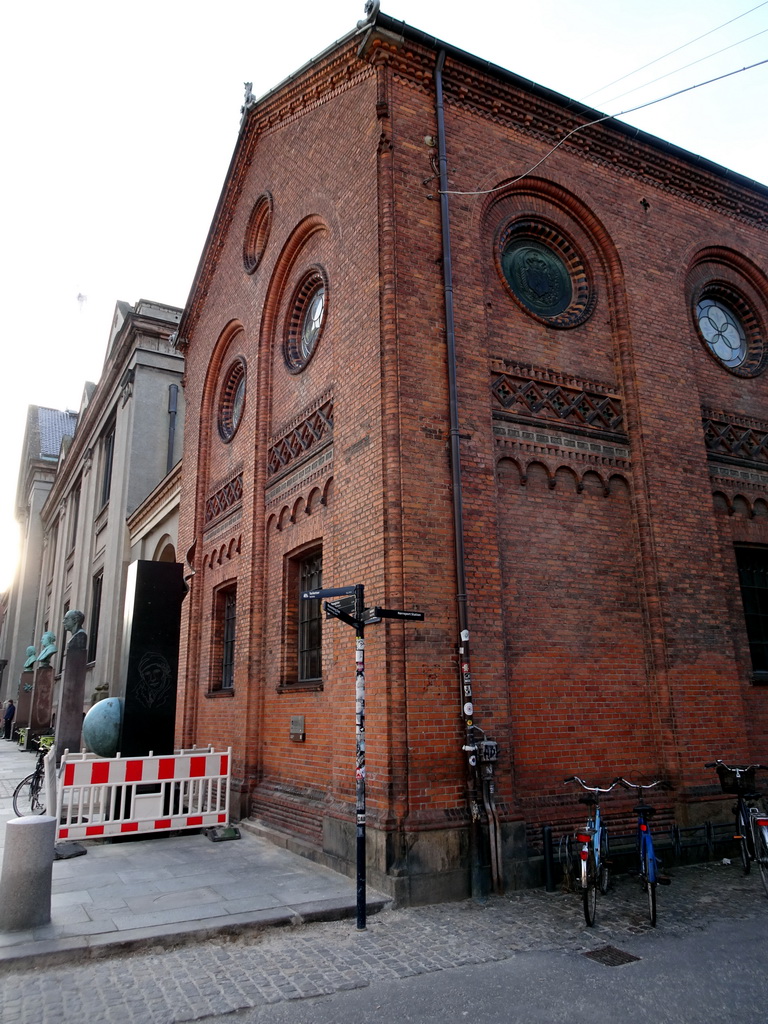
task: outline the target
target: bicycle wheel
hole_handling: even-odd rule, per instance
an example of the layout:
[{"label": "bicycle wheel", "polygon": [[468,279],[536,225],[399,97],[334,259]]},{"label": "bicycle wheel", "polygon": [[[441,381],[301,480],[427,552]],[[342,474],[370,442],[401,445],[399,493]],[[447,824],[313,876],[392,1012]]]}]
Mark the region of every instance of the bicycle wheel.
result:
[{"label": "bicycle wheel", "polygon": [[655,855],[652,847],[649,842],[645,849],[645,853],[643,867],[644,881],[648,902],[648,909],[650,922],[652,926],[656,927],[657,915],[657,909],[656,890],[657,888],[655,866]]},{"label": "bicycle wheel", "polygon": [[745,875],[750,873],[751,862],[748,843],[749,823],[745,820],[741,808],[738,809],[736,823],[739,837],[739,845],[740,857],[743,869]]},{"label": "bicycle wheel", "polygon": [[768,897],[768,825],[762,825],[755,823],[755,832],[756,858],[758,862],[763,886]]},{"label": "bicycle wheel", "polygon": [[607,829],[601,827],[600,842],[600,865],[598,882],[600,892],[603,896],[607,893],[609,885],[608,852],[609,846]]},{"label": "bicycle wheel", "polygon": [[575,887],[575,868],[573,856],[572,842],[571,835],[561,837],[559,847],[559,858],[563,871],[562,887],[565,892],[572,892]]},{"label": "bicycle wheel", "polygon": [[657,922],[657,905],[656,896],[657,882],[646,882],[646,886],[648,901],[649,918],[651,925],[655,927]]},{"label": "bicycle wheel", "polygon": [[46,810],[42,783],[44,778],[36,773],[32,773],[18,784],[13,794],[13,808],[17,816],[43,815]]},{"label": "bicycle wheel", "polygon": [[582,877],[582,889],[584,913],[587,926],[594,926],[596,913],[597,893],[596,875],[594,855],[593,851],[590,849],[588,858],[586,864],[586,878]]}]

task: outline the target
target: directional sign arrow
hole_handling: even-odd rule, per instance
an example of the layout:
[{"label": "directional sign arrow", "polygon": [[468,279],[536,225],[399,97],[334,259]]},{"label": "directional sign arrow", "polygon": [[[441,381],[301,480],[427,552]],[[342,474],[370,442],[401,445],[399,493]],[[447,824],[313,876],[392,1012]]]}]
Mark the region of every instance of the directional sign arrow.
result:
[{"label": "directional sign arrow", "polygon": [[376,618],[392,618],[404,620],[419,621],[424,621],[425,616],[423,612],[405,610],[385,609],[377,606],[370,610]]},{"label": "directional sign arrow", "polygon": [[327,618],[331,617],[336,618],[357,629],[359,625],[357,620],[342,608],[342,602],[334,602],[324,601],[324,608]]},{"label": "directional sign arrow", "polygon": [[355,586],[350,587],[331,588],[312,590],[301,593],[301,598],[307,600],[347,596],[355,594]]}]

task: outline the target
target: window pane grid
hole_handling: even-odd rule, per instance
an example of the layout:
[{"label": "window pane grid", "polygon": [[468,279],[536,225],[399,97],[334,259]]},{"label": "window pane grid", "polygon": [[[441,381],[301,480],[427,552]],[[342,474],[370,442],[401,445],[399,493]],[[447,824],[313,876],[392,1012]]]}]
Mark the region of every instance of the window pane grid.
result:
[{"label": "window pane grid", "polygon": [[232,689],[234,684],[234,659],[236,616],[236,593],[233,589],[227,591],[224,597],[223,620],[222,667],[221,689]]},{"label": "window pane grid", "polygon": [[[320,600],[303,600],[299,599],[299,625],[298,680],[301,682],[320,679],[322,675],[322,621]],[[319,552],[301,561],[299,585],[300,592],[316,589],[322,587],[322,554]]]},{"label": "window pane grid", "polygon": [[737,548],[736,552],[744,612],[753,672],[768,672],[768,549],[748,548]]}]

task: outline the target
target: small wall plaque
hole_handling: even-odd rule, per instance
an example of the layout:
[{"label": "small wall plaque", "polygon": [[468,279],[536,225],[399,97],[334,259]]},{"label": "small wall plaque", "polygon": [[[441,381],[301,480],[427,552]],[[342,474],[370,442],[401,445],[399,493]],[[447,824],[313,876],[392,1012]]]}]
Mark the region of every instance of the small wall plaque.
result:
[{"label": "small wall plaque", "polygon": [[290,739],[294,742],[305,742],[305,721],[303,715],[297,715],[295,716],[291,716],[290,723]]}]

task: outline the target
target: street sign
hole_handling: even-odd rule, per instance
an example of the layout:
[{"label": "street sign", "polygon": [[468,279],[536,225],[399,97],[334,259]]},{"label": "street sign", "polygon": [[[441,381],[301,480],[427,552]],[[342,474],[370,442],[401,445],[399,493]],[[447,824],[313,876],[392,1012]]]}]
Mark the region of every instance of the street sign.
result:
[{"label": "street sign", "polygon": [[326,618],[336,618],[355,628],[358,628],[359,623],[350,612],[354,613],[354,609],[355,602],[353,597],[351,607],[348,612],[345,607],[346,602],[342,601],[333,602],[327,601],[324,602],[324,609],[326,614]]},{"label": "street sign", "polygon": [[425,616],[423,612],[405,610],[385,609],[377,606],[371,609],[374,617],[378,619],[385,618],[391,618],[414,621],[424,621]]},{"label": "street sign", "polygon": [[301,593],[301,598],[308,600],[323,598],[341,597],[355,594],[355,586],[350,587],[334,588],[329,588],[306,591]]}]

